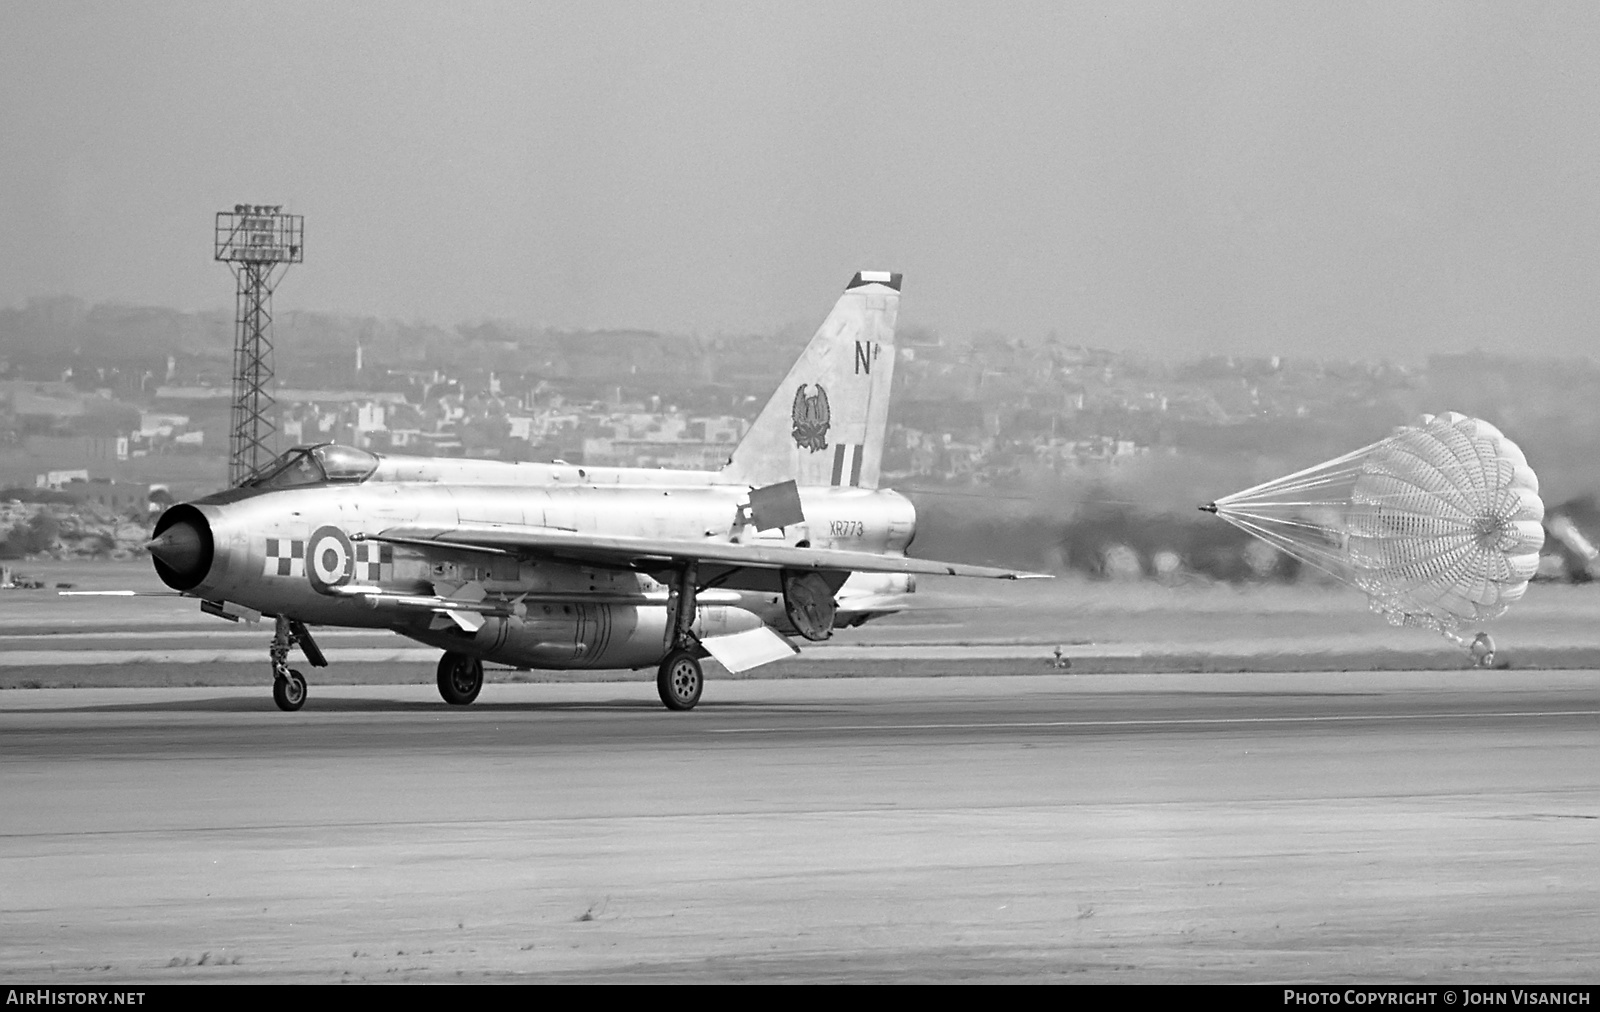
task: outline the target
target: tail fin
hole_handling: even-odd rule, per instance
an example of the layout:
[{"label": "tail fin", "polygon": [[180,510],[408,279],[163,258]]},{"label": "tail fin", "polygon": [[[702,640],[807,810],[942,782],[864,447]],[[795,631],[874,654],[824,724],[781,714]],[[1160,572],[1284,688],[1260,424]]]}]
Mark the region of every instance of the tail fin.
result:
[{"label": "tail fin", "polygon": [[722,476],[727,480],[761,486],[792,479],[801,485],[877,487],[880,475],[895,354],[894,337],[902,275],[867,271],[856,274],[793,368],[736,448]]}]

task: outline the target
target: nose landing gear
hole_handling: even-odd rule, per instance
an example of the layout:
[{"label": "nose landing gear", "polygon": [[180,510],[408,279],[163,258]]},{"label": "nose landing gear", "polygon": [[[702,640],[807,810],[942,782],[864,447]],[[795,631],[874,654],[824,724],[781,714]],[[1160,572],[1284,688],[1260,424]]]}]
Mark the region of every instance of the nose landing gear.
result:
[{"label": "nose landing gear", "polygon": [[297,644],[314,667],[327,667],[327,661],[303,623],[279,614],[276,619],[275,632],[269,651],[274,679],[273,698],[279,709],[288,712],[298,711],[304,706],[307,696],[307,682],[302,674],[289,668],[287,662],[288,652]]},{"label": "nose landing gear", "polygon": [[307,694],[307,684],[304,678],[298,671],[288,670],[283,677],[274,677],[273,698],[279,709],[288,712],[297,711],[303,707]]}]

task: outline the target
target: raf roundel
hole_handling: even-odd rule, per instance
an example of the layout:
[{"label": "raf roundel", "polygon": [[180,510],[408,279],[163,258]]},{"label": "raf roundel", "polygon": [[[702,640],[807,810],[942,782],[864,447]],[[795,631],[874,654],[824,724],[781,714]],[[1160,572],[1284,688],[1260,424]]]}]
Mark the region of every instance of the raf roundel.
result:
[{"label": "raf roundel", "polygon": [[351,543],[343,531],[334,526],[325,526],[316,530],[308,542],[306,561],[306,573],[309,581],[315,590],[324,593],[349,582],[352,576],[354,554]]}]

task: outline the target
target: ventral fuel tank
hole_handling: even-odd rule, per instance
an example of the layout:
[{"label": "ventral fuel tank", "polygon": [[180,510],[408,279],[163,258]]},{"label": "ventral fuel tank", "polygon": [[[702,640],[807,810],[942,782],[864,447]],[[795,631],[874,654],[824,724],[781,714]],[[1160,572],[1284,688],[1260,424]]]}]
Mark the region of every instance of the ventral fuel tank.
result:
[{"label": "ventral fuel tank", "polygon": [[[666,610],[658,605],[604,604],[552,604],[529,605],[525,618],[488,618],[475,633],[457,628],[406,630],[409,637],[444,650],[472,653],[489,661],[516,667],[559,669],[614,669],[650,667],[660,662],[667,640]],[[693,632],[702,639],[742,632],[761,627],[762,619],[748,610],[728,605],[699,606]]]}]

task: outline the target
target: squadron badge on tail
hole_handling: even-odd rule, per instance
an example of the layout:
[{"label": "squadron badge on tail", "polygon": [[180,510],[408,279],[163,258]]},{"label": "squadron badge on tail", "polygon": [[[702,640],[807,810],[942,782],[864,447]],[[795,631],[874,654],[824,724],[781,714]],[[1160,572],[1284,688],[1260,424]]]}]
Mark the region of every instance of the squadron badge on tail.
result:
[{"label": "squadron badge on tail", "polygon": [[823,451],[827,445],[827,435],[830,424],[830,412],[826,389],[819,383],[815,385],[815,393],[807,396],[805,383],[797,387],[793,405],[792,418],[793,425],[792,432],[796,445],[813,453]]}]

